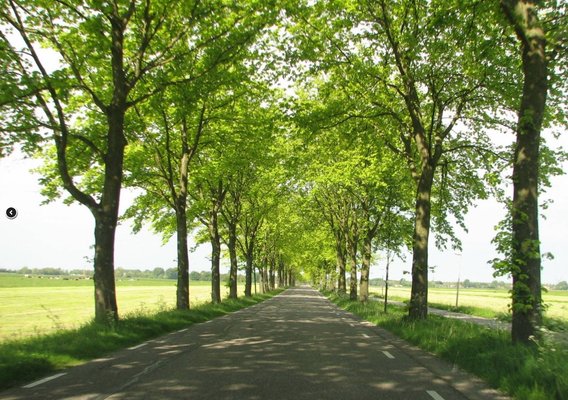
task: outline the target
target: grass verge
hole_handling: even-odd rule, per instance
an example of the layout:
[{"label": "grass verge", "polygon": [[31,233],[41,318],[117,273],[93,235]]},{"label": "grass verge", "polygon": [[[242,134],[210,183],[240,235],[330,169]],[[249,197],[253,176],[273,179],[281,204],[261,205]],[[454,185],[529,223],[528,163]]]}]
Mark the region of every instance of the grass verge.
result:
[{"label": "grass verge", "polygon": [[44,335],[0,343],[0,391],[71,366],[77,365],[113,352],[186,327],[195,323],[201,323],[255,304],[263,301],[283,291],[280,289],[267,294],[244,297],[234,300],[226,300],[219,304],[201,304],[188,311],[166,310],[154,313],[140,311],[126,316],[117,323],[110,327],[91,322],[77,329],[60,331]]},{"label": "grass verge", "polygon": [[534,348],[511,344],[509,333],[451,319],[431,315],[425,321],[413,321],[406,319],[406,311],[402,307],[389,306],[387,314],[382,311],[383,303],[371,302],[364,304],[328,293],[324,293],[338,306],[388,330],[411,343],[444,359],[482,378],[490,385],[520,400],[568,400],[568,347],[555,343],[540,343]]},{"label": "grass verge", "polygon": [[[512,316],[510,312],[508,313],[499,312],[492,310],[474,306],[459,306],[457,307],[445,304],[437,303],[429,303],[429,307],[465,314],[487,318],[494,318],[503,322],[512,322]],[[557,332],[568,332],[568,321],[562,320],[561,319],[544,316],[543,321],[544,328],[550,331]]]},{"label": "grass verge", "polygon": [[[433,302],[429,302],[428,306],[434,308],[454,312],[492,319],[493,318],[503,322],[512,322],[512,316],[510,312],[502,312],[487,308],[468,305],[460,305],[457,307],[448,304]],[[549,317],[545,315],[543,319],[543,324],[546,329],[553,332],[568,332],[568,321],[560,318]],[[409,300],[407,298],[400,296],[389,296],[389,300],[399,301],[408,304]],[[384,298],[377,296],[380,299],[381,305]]]}]

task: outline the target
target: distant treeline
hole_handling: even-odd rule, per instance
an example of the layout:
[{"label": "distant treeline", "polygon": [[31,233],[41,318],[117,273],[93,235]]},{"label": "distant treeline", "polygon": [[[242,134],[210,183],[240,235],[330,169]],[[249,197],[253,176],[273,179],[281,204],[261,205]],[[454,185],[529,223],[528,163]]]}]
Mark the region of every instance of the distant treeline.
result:
[{"label": "distant treeline", "polygon": [[[158,267],[151,270],[125,269],[120,267],[115,269],[115,279],[177,279],[177,268],[172,268],[166,269]],[[92,270],[77,269],[69,270],[64,270],[60,268],[32,268],[24,267],[16,271],[0,268],[0,272],[9,273],[15,273],[32,276],[68,276],[92,278],[93,274]],[[190,280],[195,281],[211,281],[211,271],[203,271],[199,272],[193,271],[190,274]],[[228,280],[228,274],[221,274],[222,281]],[[240,275],[238,277],[238,282],[244,282],[245,277]]]},{"label": "distant treeline", "polygon": [[0,272],[7,273],[18,273],[24,275],[52,276],[67,276],[71,275],[76,276],[84,276],[88,277],[93,275],[92,271],[81,270],[77,269],[69,271],[58,268],[32,268],[24,267],[20,269],[15,271],[6,269],[0,269]]},{"label": "distant treeline", "polygon": [[[460,283],[460,287],[465,288],[490,289],[502,289],[511,290],[511,283],[495,280],[491,282],[474,282],[466,279]],[[429,288],[456,288],[457,282],[450,282],[434,281],[429,283]],[[568,290],[568,282],[562,281],[556,284],[546,284],[545,287],[550,290]],[[408,280],[404,279],[393,281],[395,280],[389,280],[389,285],[394,286],[411,287],[411,281]],[[384,286],[384,279],[379,278],[375,278],[369,280],[371,286]]]},{"label": "distant treeline", "polygon": [[[506,282],[495,280],[491,282],[473,282],[467,279],[460,283],[460,287],[465,288],[495,289],[510,289],[512,285],[508,282]],[[458,282],[429,281],[429,288],[455,288]],[[412,282],[403,278],[399,280],[389,280],[389,285],[401,287],[412,287]],[[369,279],[372,286],[384,286],[384,279],[380,278]]]},{"label": "distant treeline", "polygon": [[[115,271],[115,278],[120,279],[177,279],[177,269],[173,268],[166,269],[158,267],[151,270],[126,269],[118,267]],[[52,276],[81,276],[87,278],[91,278],[93,274],[92,270],[73,269],[68,271],[60,268],[31,268],[25,267],[16,271],[0,268],[0,272],[11,273],[17,273],[25,275]],[[512,285],[508,282],[499,281],[495,280],[491,282],[473,282],[467,279],[460,283],[460,287],[465,288],[494,289],[505,289],[509,290]],[[190,274],[190,281],[211,281],[211,271],[205,271],[197,272],[193,270]],[[434,281],[429,283],[429,288],[456,288],[456,282],[450,282]],[[545,285],[548,290],[568,290],[568,282],[562,281],[556,284],[549,284]],[[404,279],[397,280],[389,280],[389,285],[407,287],[411,287],[411,281]],[[374,278],[369,280],[371,286],[384,286],[384,279],[378,278]],[[243,283],[245,278],[244,275],[238,275],[238,282]],[[222,281],[228,281],[228,274],[221,274]]]}]

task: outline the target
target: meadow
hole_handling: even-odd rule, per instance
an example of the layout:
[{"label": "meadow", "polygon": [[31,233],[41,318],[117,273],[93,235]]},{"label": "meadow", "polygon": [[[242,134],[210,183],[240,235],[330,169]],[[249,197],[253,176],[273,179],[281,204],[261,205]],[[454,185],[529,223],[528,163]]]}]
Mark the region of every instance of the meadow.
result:
[{"label": "meadow", "polygon": [[[90,321],[94,313],[93,281],[89,280],[71,280],[40,278],[27,278],[19,274],[0,273],[0,342],[9,339],[20,339],[67,329],[75,329]],[[175,305],[176,281],[161,279],[142,279],[138,280],[117,280],[117,296],[119,311],[121,316],[162,311],[172,309]],[[490,318],[500,317],[506,319],[508,313],[509,293],[505,290],[477,289],[461,288],[459,300],[460,311]],[[548,305],[546,317],[568,322],[568,291],[551,291],[544,294],[544,301]],[[443,308],[452,308],[455,304],[455,289],[439,288],[431,288],[428,293],[431,306]],[[190,281],[190,301],[192,306],[208,302],[210,298],[210,282]],[[390,287],[389,298],[395,300],[408,300],[411,288],[401,287]],[[371,287],[371,292],[381,296],[383,288]],[[222,287],[222,297],[226,299],[229,289]],[[243,295],[244,285],[239,285],[239,295]]]},{"label": "meadow", "polygon": [[[94,297],[92,280],[54,279],[33,277],[29,278],[19,274],[0,273],[0,342],[9,339],[20,339],[67,329],[75,329],[89,322],[94,316]],[[120,316],[132,314],[163,311],[174,308],[176,296],[176,280],[143,279],[139,280],[117,280],[117,298]],[[210,282],[192,281],[190,285],[190,306],[207,303],[210,299]],[[222,287],[222,298],[227,298],[228,289]],[[239,289],[239,295],[244,295],[244,284]]]},{"label": "meadow", "polygon": [[[488,318],[504,317],[509,313],[510,295],[507,290],[460,288],[459,297],[459,311]],[[568,322],[568,291],[549,291],[542,294],[546,308],[546,317],[561,320]],[[455,307],[456,299],[456,288],[430,288],[428,292],[428,298],[430,306],[447,309],[451,309]],[[401,301],[405,301],[409,299],[411,290],[409,287],[389,287],[389,299]],[[385,290],[381,287],[371,287],[370,291],[376,295],[382,295]]]}]

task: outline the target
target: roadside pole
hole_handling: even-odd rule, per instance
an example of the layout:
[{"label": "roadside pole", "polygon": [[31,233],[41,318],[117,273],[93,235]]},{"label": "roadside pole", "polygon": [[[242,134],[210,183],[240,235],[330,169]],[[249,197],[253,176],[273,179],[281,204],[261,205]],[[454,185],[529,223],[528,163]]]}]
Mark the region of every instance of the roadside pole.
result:
[{"label": "roadside pole", "polygon": [[389,268],[390,264],[390,251],[391,250],[387,249],[387,259],[385,275],[385,283],[384,304],[384,312],[387,313],[388,293]]},{"label": "roadside pole", "polygon": [[459,257],[458,266],[458,276],[456,290],[456,300],[455,305],[456,311],[457,311],[459,304],[459,292],[460,288],[461,268],[461,253],[454,253]]}]

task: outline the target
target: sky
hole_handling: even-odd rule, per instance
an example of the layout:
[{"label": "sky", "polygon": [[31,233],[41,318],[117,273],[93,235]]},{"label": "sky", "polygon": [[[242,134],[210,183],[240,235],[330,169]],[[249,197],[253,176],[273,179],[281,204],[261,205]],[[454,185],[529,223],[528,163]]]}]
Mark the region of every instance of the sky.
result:
[{"label": "sky", "polygon": [[[77,204],[68,206],[58,202],[42,205],[38,175],[30,173],[30,169],[38,165],[38,160],[25,159],[21,154],[16,153],[0,161],[0,268],[18,269],[26,266],[32,268],[52,267],[66,269],[91,269],[94,220],[87,208]],[[466,222],[470,232],[458,234],[463,243],[463,251],[459,254],[450,249],[444,252],[437,251],[431,240],[429,265],[436,267],[430,279],[445,281],[456,281],[459,275],[461,280],[482,281],[486,282],[494,280],[493,271],[487,261],[497,256],[491,241],[495,234],[493,228],[504,215],[503,207],[492,200],[481,201],[466,215]],[[553,186],[544,197],[556,200],[546,211],[547,218],[540,221],[541,246],[542,252],[552,252],[555,257],[553,261],[543,260],[542,283],[555,283],[568,280],[568,250],[565,231],[568,225],[568,175],[552,179]],[[172,268],[176,266],[176,251],[174,238],[163,246],[161,237],[145,230],[134,236],[129,221],[123,221],[117,229],[115,252],[115,266],[130,269]],[[210,246],[201,244],[190,256],[190,271],[210,270]],[[409,253],[405,261],[397,260],[391,263],[390,279],[398,280],[402,278],[410,280],[411,258]],[[385,261],[379,257],[371,269],[371,277],[384,277]],[[121,199],[121,210],[125,210],[133,198],[134,194],[124,189]],[[8,219],[5,212],[10,207],[16,208],[19,215],[14,219]],[[564,134],[556,143],[568,150],[568,134]],[[228,263],[224,261],[224,271]]]}]

